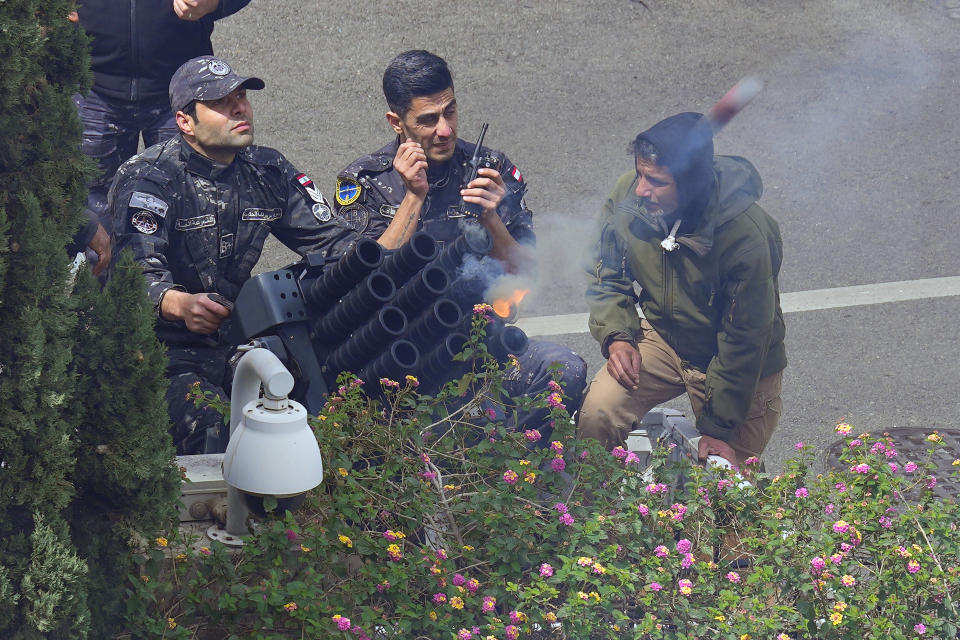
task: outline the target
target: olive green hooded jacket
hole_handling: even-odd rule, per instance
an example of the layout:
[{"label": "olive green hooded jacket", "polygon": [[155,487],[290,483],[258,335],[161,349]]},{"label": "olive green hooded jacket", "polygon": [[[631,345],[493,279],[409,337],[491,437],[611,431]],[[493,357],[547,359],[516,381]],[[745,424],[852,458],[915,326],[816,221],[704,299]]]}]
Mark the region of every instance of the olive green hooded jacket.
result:
[{"label": "olive green hooded jacket", "polygon": [[[589,327],[607,358],[611,341],[624,340],[635,344],[642,339],[637,302],[645,318],[686,363],[706,373],[705,406],[696,423],[700,433],[727,440],[731,430],[743,423],[759,379],[782,370],[787,364],[783,340],[785,332],[777,280],[782,260],[782,242],[777,222],[755,203],[762,193],[762,181],[753,166],[743,157],[715,156],[713,166],[715,180],[701,216],[690,233],[678,233],[676,250],[667,251],[660,245],[667,234],[656,217],[649,215],[635,194],[636,172],[622,175],[605,205],[589,271],[589,283],[586,295],[590,310]],[[634,281],[641,287],[636,295]]]}]

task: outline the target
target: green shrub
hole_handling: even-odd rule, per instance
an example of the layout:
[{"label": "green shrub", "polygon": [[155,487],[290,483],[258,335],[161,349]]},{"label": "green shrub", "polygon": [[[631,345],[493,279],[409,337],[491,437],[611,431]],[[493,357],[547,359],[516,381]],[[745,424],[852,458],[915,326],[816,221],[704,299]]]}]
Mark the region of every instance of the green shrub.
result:
[{"label": "green shrub", "polygon": [[[548,442],[532,432],[514,433],[474,410],[497,397],[502,374],[475,337],[466,353],[485,365],[431,397],[418,395],[416,379],[361,381],[346,376],[314,423],[326,465],[325,483],[310,498],[308,508],[263,522],[236,557],[217,544],[172,555],[169,549],[153,549],[142,576],[131,576],[127,606],[132,637],[221,638],[732,638],[953,638],[956,634],[960,555],[956,503],[935,500],[927,488],[934,480],[925,460],[903,461],[886,438],[863,435],[852,440],[843,458],[844,470],[811,476],[812,450],[804,445],[775,478],[748,467],[753,484],[741,486],[728,471],[667,463],[667,447],[656,453],[650,482],[632,454],[577,440],[559,394],[533,400],[549,407],[556,429]],[[471,387],[480,401],[465,403],[461,395]],[[474,320],[479,330],[484,324],[482,308]],[[737,570],[730,564],[737,559],[751,563]]]}]

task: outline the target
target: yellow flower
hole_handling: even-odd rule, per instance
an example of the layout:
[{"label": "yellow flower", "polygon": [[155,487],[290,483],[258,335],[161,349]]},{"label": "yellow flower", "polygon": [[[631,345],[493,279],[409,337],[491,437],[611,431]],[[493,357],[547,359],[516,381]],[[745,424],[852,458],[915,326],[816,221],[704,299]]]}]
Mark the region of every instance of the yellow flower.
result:
[{"label": "yellow flower", "polygon": [[435,621],[436,621],[438,617],[436,612],[435,611],[431,611],[429,614],[429,616],[430,620]]},{"label": "yellow flower", "polygon": [[168,627],[171,629],[175,629],[177,625],[177,624],[176,620],[172,617],[168,617],[167,620]]},{"label": "yellow flower", "polygon": [[458,596],[454,596],[450,601],[450,605],[454,608],[459,610],[463,609],[464,605],[462,598]]},{"label": "yellow flower", "polygon": [[464,545],[463,548],[464,550],[469,551],[473,551],[474,549],[474,547],[470,545]]},{"label": "yellow flower", "polygon": [[960,466],[960,459],[956,459],[951,463],[952,465],[953,466]]},{"label": "yellow flower", "polygon": [[301,551],[305,553],[310,552],[312,549],[301,544],[300,547]]},{"label": "yellow flower", "polygon": [[298,609],[298,605],[294,602],[289,602],[282,606],[286,611],[290,612],[294,611]]},{"label": "yellow flower", "polygon": [[544,615],[545,620],[552,623],[556,621],[557,617],[553,612],[549,612]]},{"label": "yellow flower", "polygon": [[150,577],[145,575],[141,575],[140,577],[141,581],[142,581],[145,583],[149,582],[150,578]]},{"label": "yellow flower", "polygon": [[451,491],[455,489],[456,488],[455,485],[451,484],[446,484],[442,486],[444,490]]},{"label": "yellow flower", "polygon": [[751,638],[750,634],[745,633],[740,636],[739,640],[750,640]]},{"label": "yellow flower", "polygon": [[347,546],[348,548],[352,548],[352,540],[348,537],[342,534],[341,533],[338,537],[339,541],[343,544]]},{"label": "yellow flower", "polygon": [[714,616],[714,618],[716,621],[723,622],[725,621],[725,616],[721,614],[719,615]]},{"label": "yellow flower", "polygon": [[178,553],[176,557],[177,560],[183,560],[187,559],[187,555],[184,553]]},{"label": "yellow flower", "polygon": [[322,414],[317,416],[320,421],[325,421],[327,420],[327,416]]},{"label": "yellow flower", "polygon": [[347,477],[350,473],[344,468],[340,467],[337,471],[339,475],[343,477]]},{"label": "yellow flower", "polygon": [[530,464],[530,461],[525,459],[522,459],[518,461],[521,466],[525,466]]},{"label": "yellow flower", "polygon": [[597,602],[600,602],[601,598],[599,594],[596,591],[592,591],[587,594]]},{"label": "yellow flower", "polygon": [[835,603],[834,607],[833,607],[836,611],[841,612],[845,611],[848,605],[844,602],[843,601],[839,601]]},{"label": "yellow flower", "polygon": [[936,443],[942,442],[942,437],[936,432],[930,434],[927,438],[928,441]]},{"label": "yellow flower", "polygon": [[164,537],[156,537],[155,542],[161,547],[167,547],[168,545],[168,540]]},{"label": "yellow flower", "polygon": [[836,626],[842,622],[843,618],[843,614],[838,612],[833,612],[835,613],[830,614],[829,618],[833,625]]},{"label": "yellow flower", "polygon": [[536,474],[533,472],[528,472],[524,474],[524,481],[530,483],[534,483],[536,478]]}]

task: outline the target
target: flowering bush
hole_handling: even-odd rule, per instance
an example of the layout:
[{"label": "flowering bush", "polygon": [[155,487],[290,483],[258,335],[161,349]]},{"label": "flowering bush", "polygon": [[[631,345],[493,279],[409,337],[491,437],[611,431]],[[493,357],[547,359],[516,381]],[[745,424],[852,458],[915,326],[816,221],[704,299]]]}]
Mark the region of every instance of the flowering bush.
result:
[{"label": "flowering bush", "polygon": [[[592,441],[578,441],[556,387],[537,399],[515,400],[548,408],[553,432],[512,432],[484,410],[500,398],[501,369],[488,356],[476,334],[463,355],[484,365],[431,396],[417,395],[418,380],[366,382],[345,376],[314,424],[327,467],[325,482],[296,515],[286,513],[262,523],[236,557],[217,544],[193,552],[173,539],[151,552],[142,574],[131,579],[127,626],[133,637],[354,638],[506,639],[541,638],[954,638],[957,633],[960,554],[956,504],[932,497],[932,466],[927,459],[903,460],[890,439],[862,434],[850,439],[839,470],[815,476],[808,472],[814,455],[807,445],[773,478],[748,465],[753,486],[740,483],[729,471],[667,462],[665,447],[654,455],[652,480],[644,476],[637,456],[620,448],[609,453]],[[186,550],[171,558],[169,549],[178,544]],[[474,327],[481,333],[485,319],[478,313]],[[848,438],[850,427],[841,423],[837,430]]]}]

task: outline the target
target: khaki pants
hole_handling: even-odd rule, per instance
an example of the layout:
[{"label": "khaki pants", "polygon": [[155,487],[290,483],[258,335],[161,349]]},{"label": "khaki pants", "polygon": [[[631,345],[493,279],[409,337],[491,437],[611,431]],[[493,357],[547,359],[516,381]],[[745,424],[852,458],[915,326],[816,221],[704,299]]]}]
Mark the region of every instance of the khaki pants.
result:
[{"label": "khaki pants", "polygon": [[[628,434],[638,425],[645,414],[657,405],[687,393],[695,416],[699,416],[704,404],[705,395],[705,374],[683,363],[674,351],[647,322],[642,321],[643,337],[638,346],[641,357],[639,389],[629,390],[620,385],[608,372],[605,365],[591,382],[579,413],[578,430],[580,436],[598,439],[609,449],[624,443]],[[744,424],[734,429],[728,443],[735,451],[741,463],[750,456],[760,456],[777,426],[782,407],[781,396],[782,371],[760,379]]]}]

